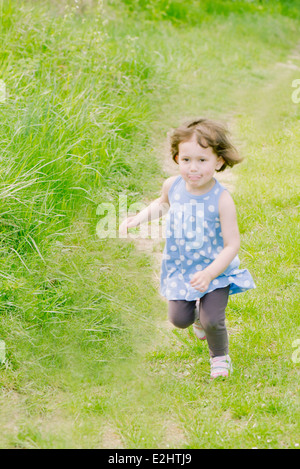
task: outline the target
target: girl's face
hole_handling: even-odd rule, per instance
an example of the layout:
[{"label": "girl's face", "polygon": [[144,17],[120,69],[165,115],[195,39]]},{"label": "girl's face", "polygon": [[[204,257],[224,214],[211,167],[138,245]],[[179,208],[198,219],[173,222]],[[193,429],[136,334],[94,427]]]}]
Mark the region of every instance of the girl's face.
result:
[{"label": "girl's face", "polygon": [[210,189],[212,186],[215,170],[220,169],[224,163],[223,157],[218,157],[214,152],[211,147],[203,148],[198,143],[194,135],[190,140],[182,142],[178,145],[179,150],[176,160],[179,165],[179,170],[181,175],[186,182],[188,190],[195,193],[203,193]]}]

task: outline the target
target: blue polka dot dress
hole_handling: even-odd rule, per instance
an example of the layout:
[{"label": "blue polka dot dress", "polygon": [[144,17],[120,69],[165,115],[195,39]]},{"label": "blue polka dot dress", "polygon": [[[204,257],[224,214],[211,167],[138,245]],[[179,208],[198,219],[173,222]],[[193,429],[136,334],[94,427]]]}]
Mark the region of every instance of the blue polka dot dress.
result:
[{"label": "blue polka dot dress", "polygon": [[190,281],[196,272],[205,269],[216,258],[223,248],[223,243],[218,206],[220,196],[225,189],[216,179],[213,188],[203,195],[194,195],[187,191],[184,179],[180,175],[174,182],[169,191],[170,208],[166,218],[166,239],[161,268],[161,294],[169,300],[180,300],[193,301],[218,288],[230,286],[229,294],[239,293],[256,287],[248,269],[239,269],[240,261],[237,255],[225,271],[211,282],[206,292],[201,292],[190,285]]}]

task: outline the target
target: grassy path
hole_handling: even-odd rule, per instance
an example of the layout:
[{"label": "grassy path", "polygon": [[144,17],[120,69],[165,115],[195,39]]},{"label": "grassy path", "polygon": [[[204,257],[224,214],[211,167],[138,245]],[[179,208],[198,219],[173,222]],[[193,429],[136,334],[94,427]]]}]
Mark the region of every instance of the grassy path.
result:
[{"label": "grassy path", "polygon": [[[268,448],[281,447],[296,447],[298,443],[298,384],[299,369],[292,359],[292,341],[297,338],[297,332],[290,340],[291,328],[297,319],[297,306],[296,283],[292,279],[296,274],[297,261],[294,256],[293,243],[286,236],[287,225],[295,226],[297,215],[293,203],[297,179],[296,172],[290,173],[285,161],[279,163],[277,156],[275,166],[271,170],[269,156],[275,150],[277,155],[285,154],[286,139],[281,143],[283,136],[295,135],[294,129],[299,128],[298,111],[290,100],[291,84],[297,75],[300,58],[297,49],[292,51],[294,68],[288,67],[292,60],[287,56],[286,66],[275,64],[267,71],[272,77],[272,81],[263,82],[258,90],[256,84],[239,93],[239,106],[230,124],[237,137],[243,139],[243,147],[249,155],[242,168],[236,171],[234,196],[248,207],[239,207],[243,240],[241,256],[256,278],[258,285],[257,291],[230,299],[228,310],[228,320],[232,354],[237,369],[228,382],[210,382],[206,346],[196,341],[191,331],[178,331],[167,324],[164,314],[158,322],[150,349],[129,371],[126,382],[117,378],[116,394],[112,398],[114,410],[109,412],[114,431],[116,447],[120,447],[120,437],[123,447],[217,448],[254,447]],[[272,230],[274,237],[271,243],[263,228],[269,225],[277,212],[281,220],[281,226]],[[257,215],[263,217],[257,226],[253,215],[248,227],[249,214],[253,213],[253,204],[264,213]],[[156,254],[153,260],[153,272],[159,273]],[[263,172],[258,176],[256,166],[268,168],[268,174]],[[283,249],[286,253],[281,268],[278,259]],[[277,191],[275,199],[279,205],[274,209],[273,196],[268,191]],[[288,160],[296,165],[293,148]],[[289,275],[279,275],[278,270],[288,269]],[[281,204],[285,204],[288,208],[286,215],[282,213]],[[294,185],[285,186],[291,178],[295,178]],[[232,188],[232,176],[228,176],[228,184]],[[287,293],[281,297],[280,291],[284,287]],[[191,82],[188,74],[182,82]],[[266,261],[270,267],[266,278]],[[159,246],[154,242],[154,251]],[[282,115],[286,120],[282,126]],[[280,200],[279,194],[286,196]],[[190,94],[186,86],[185,93]],[[226,186],[226,174],[223,182]]]},{"label": "grassy path", "polygon": [[[157,21],[150,35],[147,23],[128,21],[128,25],[112,10],[106,32],[111,40],[100,39],[102,50],[118,58],[120,40],[126,41],[127,62],[112,62],[103,85],[92,77],[103,72],[92,49],[87,69],[80,69],[79,77],[87,77],[73,89],[71,99],[63,87],[60,96],[70,116],[63,113],[66,135],[75,133],[77,140],[74,152],[80,153],[82,137],[92,156],[106,136],[100,126],[103,107],[98,109],[98,94],[105,95],[105,83],[125,86],[114,104],[123,109],[132,127],[125,128],[119,140],[107,141],[111,151],[120,144],[123,153],[116,153],[114,162],[104,160],[109,185],[88,191],[92,204],[72,224],[62,243],[51,245],[45,256],[46,268],[42,261],[28,265],[36,277],[44,274],[58,285],[59,297],[48,300],[39,283],[35,293],[48,312],[42,322],[36,312],[36,305],[29,293],[21,299],[33,306],[18,313],[7,313],[1,320],[1,335],[10,330],[10,361],[2,375],[0,416],[5,428],[0,437],[0,446],[28,448],[253,448],[295,448],[299,443],[299,407],[298,394],[299,364],[292,360],[294,342],[299,336],[297,281],[298,225],[297,198],[300,107],[291,101],[292,83],[300,74],[298,22],[275,15],[234,15],[187,27]],[[254,275],[258,289],[230,299],[227,312],[231,351],[236,371],[228,381],[210,382],[207,346],[199,343],[190,331],[174,330],[167,322],[167,304],[157,293],[160,253],[164,242],[144,243],[140,251],[135,243],[116,239],[99,242],[94,233],[95,217],[89,214],[104,197],[113,199],[118,186],[125,188],[134,202],[137,193],[149,201],[160,190],[162,179],[175,169],[165,163],[166,132],[185,118],[200,114],[229,121],[230,127],[246,158],[224,182],[234,189],[242,238],[241,261]],[[153,88],[154,109],[150,120],[149,103],[141,98],[148,82],[129,82],[128,77],[135,66],[138,74],[149,78],[155,69],[164,81]],[[71,109],[71,102],[77,95],[93,112],[93,130],[89,121],[76,122],[79,107]],[[74,43],[74,71],[82,59],[81,42],[71,38],[73,23],[67,24],[68,41]],[[139,178],[125,182],[127,157]],[[92,84],[97,88],[95,98],[86,102],[83,87]],[[69,185],[74,185],[82,167],[88,170],[89,161],[85,159]],[[65,74],[67,58],[60,56],[59,73]],[[45,50],[56,50],[53,38],[46,41]],[[124,115],[120,114],[119,121],[110,123],[110,133],[116,123],[122,128]],[[150,125],[151,141],[140,136]],[[92,33],[86,29],[85,44],[91,44]],[[139,137],[126,142],[124,137],[131,132]],[[26,282],[24,274],[17,286],[21,291]],[[61,149],[64,141],[60,132],[58,142]],[[149,68],[142,59],[146,50]],[[140,97],[136,107],[132,106],[135,96]],[[124,173],[113,172],[116,164]],[[143,159],[134,157],[143,150]],[[64,303],[65,295],[74,301]],[[143,113],[146,122],[138,123]],[[18,303],[15,296],[11,306]],[[108,103],[114,99],[112,91]],[[127,76],[123,83],[121,73]],[[87,133],[81,130],[82,122]]]},{"label": "grassy path", "polygon": [[[243,139],[243,148],[249,155],[241,169],[236,171],[234,187],[231,175],[223,177],[223,183],[235,189],[236,197],[248,205],[248,214],[246,208],[239,208],[244,242],[241,251],[242,258],[256,277],[258,285],[257,291],[230,300],[228,310],[229,331],[236,368],[235,373],[228,382],[210,383],[206,347],[195,340],[191,331],[179,331],[170,327],[163,321],[158,323],[157,344],[145,357],[133,385],[135,390],[129,409],[122,403],[116,412],[115,421],[120,433],[131,447],[217,447],[221,448],[236,447],[298,447],[298,385],[299,369],[292,359],[292,342],[298,337],[297,332],[290,338],[291,331],[287,324],[295,331],[300,330],[297,315],[298,302],[296,291],[297,261],[290,236],[294,239],[295,233],[287,229],[297,224],[297,213],[294,204],[296,187],[299,183],[299,164],[295,159],[295,147],[300,143],[296,136],[299,111],[291,102],[291,85],[300,69],[299,46],[287,58],[286,63],[275,64],[268,70],[273,80],[262,84],[260,88],[250,86],[239,94],[239,106],[230,124],[237,137]],[[255,204],[263,219],[254,230],[246,226]],[[272,228],[273,238],[271,242],[266,232],[274,216],[279,218],[281,226]],[[125,386],[122,395],[132,396]],[[188,74],[182,82],[190,82],[192,78]],[[285,214],[281,210],[282,204],[288,208]],[[281,154],[289,159],[279,162]],[[142,398],[136,390],[143,388]],[[286,294],[280,295],[281,289],[286,289]],[[137,406],[137,402],[143,402],[141,409]],[[293,144],[289,141],[288,136],[293,136]],[[284,254],[284,258],[280,264],[279,257]],[[256,224],[252,215],[252,226]],[[277,204],[274,212],[274,198]],[[266,269],[266,261],[271,271]],[[154,269],[159,273],[155,262]],[[190,94],[186,86],[185,93]],[[262,231],[258,236],[256,230]]]},{"label": "grassy path", "polygon": [[[239,108],[230,124],[238,136],[243,139],[243,147],[248,154],[248,159],[237,173],[233,187],[232,176],[223,176],[223,183],[235,188],[236,198],[248,205],[248,214],[246,208],[239,208],[244,242],[242,246],[241,257],[253,273],[258,283],[257,291],[230,300],[228,310],[229,333],[236,370],[228,382],[210,382],[206,346],[197,342],[190,331],[181,331],[174,329],[163,320],[159,322],[156,337],[158,343],[145,357],[133,383],[135,391],[132,395],[125,386],[120,394],[126,397],[127,406],[122,401],[116,412],[115,424],[129,447],[146,447],[195,448],[199,447],[232,448],[240,447],[281,448],[298,446],[299,401],[298,388],[299,369],[292,359],[292,343],[299,336],[298,303],[296,290],[297,264],[292,238],[297,242],[291,229],[297,224],[297,213],[294,204],[296,187],[299,182],[299,164],[295,159],[295,147],[300,143],[295,134],[299,128],[298,111],[291,101],[291,84],[300,69],[300,57],[298,46],[287,59],[286,63],[276,64],[268,71],[272,74],[272,82],[263,83],[260,88],[250,87],[239,95]],[[272,228],[273,237],[271,241],[266,232],[275,217],[279,219],[281,226]],[[250,221],[251,229],[247,225],[255,204],[262,220],[256,225],[254,215]],[[288,156],[288,160],[278,161],[280,155]],[[288,208],[285,214],[281,211],[282,205]],[[287,136],[293,136],[293,144],[288,140]],[[153,269],[158,272],[156,262]],[[190,77],[186,76],[186,82],[190,81]],[[279,262],[280,255],[285,257]],[[285,294],[280,293],[285,288]]]}]

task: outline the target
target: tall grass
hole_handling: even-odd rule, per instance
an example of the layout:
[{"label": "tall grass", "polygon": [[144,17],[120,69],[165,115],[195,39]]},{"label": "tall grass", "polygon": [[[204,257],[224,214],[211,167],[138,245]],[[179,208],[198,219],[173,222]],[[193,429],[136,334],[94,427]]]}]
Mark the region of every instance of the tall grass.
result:
[{"label": "tall grass", "polygon": [[1,107],[2,203],[2,218],[5,238],[15,250],[33,250],[34,246],[28,235],[38,244],[50,235],[68,226],[84,201],[94,197],[94,193],[109,185],[111,192],[119,187],[133,171],[132,148],[148,139],[144,123],[151,115],[150,97],[155,88],[155,69],[151,56],[130,36],[125,37],[122,49],[118,37],[110,37],[103,23],[105,18],[101,8],[96,9],[96,14],[88,20],[79,12],[56,8],[44,2],[35,5],[34,10],[24,3],[9,1],[2,4],[2,44],[10,43],[6,61],[2,63],[1,74],[8,91],[8,98]]},{"label": "tall grass", "polygon": [[[97,353],[96,365],[105,360],[105,348],[115,348],[111,341],[105,342],[107,337],[124,333],[124,328],[113,312],[127,307],[115,297],[125,288],[124,279],[115,286],[116,278],[110,259],[111,251],[105,252],[105,244],[95,236],[96,210],[98,203],[116,200],[120,191],[127,192],[129,199],[141,191],[141,181],[132,178],[137,169],[142,177],[158,171],[158,165],[137,161],[135,154],[147,145],[150,135],[148,124],[154,114],[153,96],[163,88],[164,72],[156,67],[152,55],[121,26],[117,31],[108,31],[106,10],[96,2],[18,2],[10,0],[1,4],[1,42],[3,46],[0,74],[6,85],[8,99],[0,105],[0,152],[1,156],[0,181],[1,214],[0,249],[2,260],[0,309],[1,307],[0,335],[7,343],[7,369],[17,370],[22,362],[25,377],[39,380],[35,370],[36,365],[40,377],[49,370],[67,368],[60,345],[68,331],[69,318],[73,317],[68,356],[87,357],[86,343],[92,343],[93,354]],[[124,253],[116,247],[119,257],[125,257]],[[92,257],[85,253],[94,249]],[[95,339],[90,342],[89,335],[94,335]],[[126,256],[133,249],[128,246]],[[53,368],[46,360],[53,360]]]}]

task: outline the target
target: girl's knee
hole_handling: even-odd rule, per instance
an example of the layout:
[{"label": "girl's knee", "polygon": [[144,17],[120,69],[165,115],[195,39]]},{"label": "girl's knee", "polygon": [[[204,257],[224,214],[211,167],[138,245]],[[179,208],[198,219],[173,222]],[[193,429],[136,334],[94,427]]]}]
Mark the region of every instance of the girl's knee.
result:
[{"label": "girl's knee", "polygon": [[195,302],[190,302],[182,300],[169,300],[169,310],[168,314],[169,320],[174,326],[179,328],[184,329],[190,326],[194,322],[195,316],[194,307],[195,309]]},{"label": "girl's knee", "polygon": [[184,329],[190,326],[194,321],[187,318],[185,318],[181,316],[177,316],[169,315],[169,320],[175,327],[179,328]]}]

